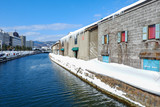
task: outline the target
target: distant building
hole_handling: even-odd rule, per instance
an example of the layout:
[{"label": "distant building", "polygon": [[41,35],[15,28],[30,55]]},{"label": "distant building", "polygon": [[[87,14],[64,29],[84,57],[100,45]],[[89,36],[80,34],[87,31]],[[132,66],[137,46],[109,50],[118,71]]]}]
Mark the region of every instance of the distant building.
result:
[{"label": "distant building", "polygon": [[33,49],[34,47],[34,43],[31,39],[30,41],[26,41],[26,47],[29,47]]},{"label": "distant building", "polygon": [[10,45],[10,38],[9,34],[1,30],[0,33],[0,40],[1,40],[3,45]]},{"label": "distant building", "polygon": [[22,36],[24,35],[20,36],[21,40],[21,45],[25,47],[26,47],[26,36]]},{"label": "distant building", "polygon": [[57,41],[56,43],[51,46],[51,49],[52,53],[56,54],[57,55],[61,54],[59,52],[64,50],[60,50],[61,48],[61,46],[60,41]]},{"label": "distant building", "polygon": [[9,36],[12,38],[10,38],[11,46],[15,46],[13,47],[18,46],[22,46],[21,43],[21,38],[20,38],[18,33],[16,32],[9,32]]}]

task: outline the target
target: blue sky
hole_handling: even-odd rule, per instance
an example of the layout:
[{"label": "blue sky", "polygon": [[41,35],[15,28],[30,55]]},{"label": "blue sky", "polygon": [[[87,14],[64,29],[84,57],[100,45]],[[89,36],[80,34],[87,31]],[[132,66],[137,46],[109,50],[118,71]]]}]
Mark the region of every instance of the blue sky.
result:
[{"label": "blue sky", "polygon": [[27,36],[27,40],[51,41],[55,41],[60,39],[62,37],[69,33],[82,27],[90,24],[117,11],[122,8],[135,2],[139,0],[0,0],[0,28],[4,30],[6,32],[12,32],[16,30],[20,35],[24,35]]}]

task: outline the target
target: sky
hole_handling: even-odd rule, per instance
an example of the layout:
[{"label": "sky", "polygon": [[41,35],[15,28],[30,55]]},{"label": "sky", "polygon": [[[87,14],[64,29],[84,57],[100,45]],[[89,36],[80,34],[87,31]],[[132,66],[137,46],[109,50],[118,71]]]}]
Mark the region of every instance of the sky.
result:
[{"label": "sky", "polygon": [[95,22],[117,11],[122,8],[131,4],[139,0],[0,0],[0,29],[4,30],[6,32],[12,32],[16,31],[20,34],[18,35],[22,35],[26,36],[27,40],[49,41],[56,41],[58,40],[69,33]]}]

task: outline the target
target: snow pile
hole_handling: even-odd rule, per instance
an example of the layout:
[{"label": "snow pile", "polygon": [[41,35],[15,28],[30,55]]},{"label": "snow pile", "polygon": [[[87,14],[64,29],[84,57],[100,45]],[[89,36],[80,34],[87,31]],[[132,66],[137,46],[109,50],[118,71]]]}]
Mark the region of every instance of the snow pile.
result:
[{"label": "snow pile", "polygon": [[89,70],[93,72],[108,76],[115,79],[119,80],[136,87],[154,94],[159,95],[160,95],[160,72],[148,71],[142,69],[138,69],[121,64],[111,63],[107,63],[101,62],[96,59],[88,61],[81,60],[79,59],[71,58],[67,56],[55,55],[51,53],[50,52],[50,56],[52,56],[52,58],[57,58],[51,60],[61,61],[58,63],[62,64],[62,65],[75,73],[77,72],[76,67],[77,69],[80,67],[84,70]]},{"label": "snow pile", "polygon": [[138,69],[121,64],[111,63],[107,63],[101,62],[96,59],[95,59],[87,62],[88,66],[89,65],[87,69],[89,69],[97,73],[111,77],[124,82],[131,85],[141,89],[157,95],[160,95],[160,72],[149,71],[141,69]]}]

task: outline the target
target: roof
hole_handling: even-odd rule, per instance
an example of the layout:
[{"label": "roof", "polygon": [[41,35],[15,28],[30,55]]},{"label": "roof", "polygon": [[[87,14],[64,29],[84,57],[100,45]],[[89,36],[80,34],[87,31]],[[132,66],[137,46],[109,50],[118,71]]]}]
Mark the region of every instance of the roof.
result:
[{"label": "roof", "polygon": [[100,22],[101,22],[111,17],[113,17],[122,13],[125,11],[130,9],[146,1],[149,1],[147,0],[140,0],[132,4],[122,8],[116,12],[112,14],[107,16],[100,20]]},{"label": "roof", "polygon": [[51,46],[52,47],[60,43],[59,42],[58,40],[56,43]]},{"label": "roof", "polygon": [[79,34],[85,31],[86,30],[90,30],[98,25],[98,23],[103,21],[111,17],[113,17],[122,13],[127,10],[132,8],[146,1],[149,1],[147,0],[140,0],[128,6],[122,8],[116,12],[112,14],[107,16],[100,20],[89,25],[83,27],[73,32],[71,32],[59,40],[61,41],[61,42],[67,39],[68,40],[71,36],[74,37],[78,34]]}]

